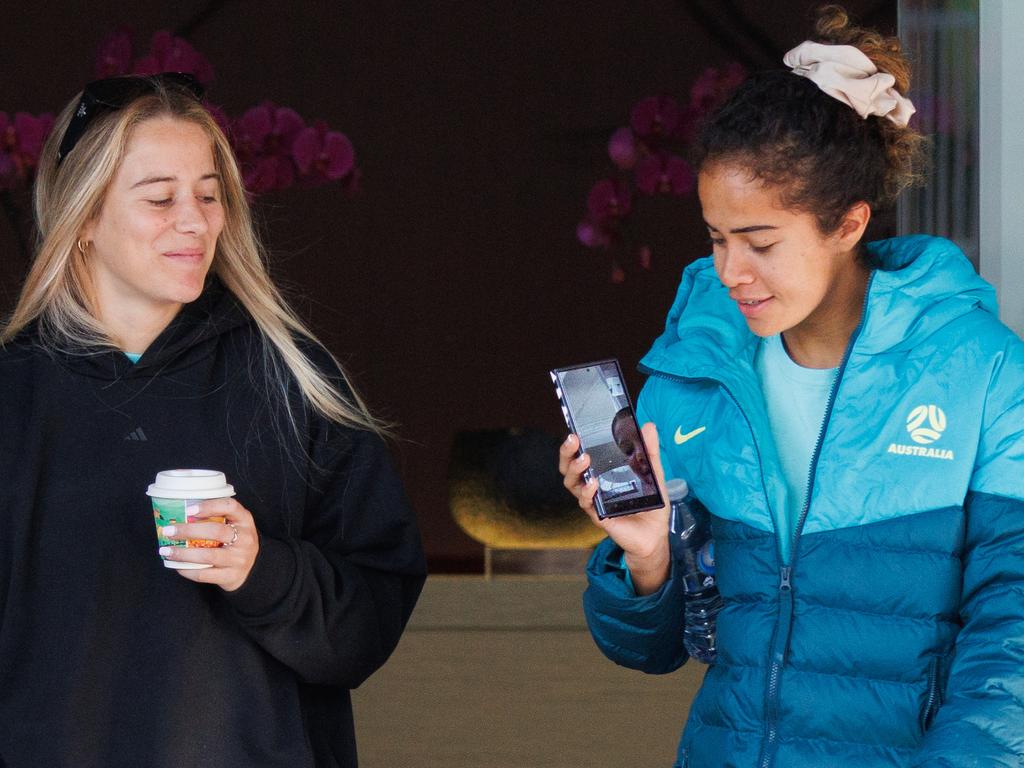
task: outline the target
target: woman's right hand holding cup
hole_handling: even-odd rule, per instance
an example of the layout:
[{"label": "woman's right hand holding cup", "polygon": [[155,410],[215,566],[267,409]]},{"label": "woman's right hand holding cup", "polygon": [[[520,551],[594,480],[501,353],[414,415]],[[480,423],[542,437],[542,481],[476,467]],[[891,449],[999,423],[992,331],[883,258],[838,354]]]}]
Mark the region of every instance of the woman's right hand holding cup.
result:
[{"label": "woman's right hand holding cup", "polygon": [[[565,487],[577,498],[579,505],[591,518],[595,525],[603,529],[624,551],[627,566],[637,594],[644,595],[656,592],[668,578],[670,569],[670,554],[668,540],[669,506],[624,516],[598,519],[593,500],[599,486],[596,478],[584,483],[583,473],[590,465],[590,455],[577,456],[579,441],[575,434],[570,434],[559,450],[559,471],[563,475]],[[646,423],[641,430],[654,474],[663,497],[667,500],[663,470],[660,462],[659,445],[656,427],[653,423]]]}]

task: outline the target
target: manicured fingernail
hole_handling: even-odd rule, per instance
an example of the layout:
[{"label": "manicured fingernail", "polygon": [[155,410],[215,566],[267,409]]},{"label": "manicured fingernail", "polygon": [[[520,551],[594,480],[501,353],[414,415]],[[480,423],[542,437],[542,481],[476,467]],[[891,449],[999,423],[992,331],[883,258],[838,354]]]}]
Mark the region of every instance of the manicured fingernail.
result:
[{"label": "manicured fingernail", "polygon": [[194,516],[189,515],[188,517],[187,515],[187,521],[188,523],[192,523],[196,522],[198,518]]},{"label": "manicured fingernail", "polygon": [[165,536],[174,536],[176,533],[176,527],[172,525],[172,526],[163,526],[163,532]]},{"label": "manicured fingernail", "polygon": [[167,557],[171,556],[174,548],[165,546],[159,548],[159,554],[163,557]]},{"label": "manicured fingernail", "polygon": [[566,439],[565,442],[566,444],[570,444],[572,441],[573,434],[569,434]]}]

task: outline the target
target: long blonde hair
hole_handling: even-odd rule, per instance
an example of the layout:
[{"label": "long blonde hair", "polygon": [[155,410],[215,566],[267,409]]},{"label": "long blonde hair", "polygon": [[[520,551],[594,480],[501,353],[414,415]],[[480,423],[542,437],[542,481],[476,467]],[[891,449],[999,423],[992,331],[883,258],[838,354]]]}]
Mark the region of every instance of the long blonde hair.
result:
[{"label": "long blonde hair", "polygon": [[287,394],[291,376],[305,400],[318,413],[339,424],[386,434],[388,426],[372,415],[333,356],[345,394],[301,350],[297,340],[305,339],[320,347],[313,333],[289,306],[266,272],[266,253],[256,233],[242,178],[229,142],[212,116],[190,93],[154,80],[154,89],[120,109],[97,115],[71,152],[58,164],[58,145],[82,97],[79,93],[63,110],[43,148],[34,189],[34,208],[38,231],[37,251],[13,312],[0,332],[0,344],[11,340],[28,325],[37,320],[41,342],[48,348],[113,345],[92,307],[89,270],[85,253],[77,246],[84,227],[98,216],[108,187],[123,158],[134,128],[144,121],[165,116],[199,125],[210,138],[216,170],[220,175],[225,220],[211,268],[252,317],[266,342],[263,365],[268,378],[277,384],[294,427]]}]

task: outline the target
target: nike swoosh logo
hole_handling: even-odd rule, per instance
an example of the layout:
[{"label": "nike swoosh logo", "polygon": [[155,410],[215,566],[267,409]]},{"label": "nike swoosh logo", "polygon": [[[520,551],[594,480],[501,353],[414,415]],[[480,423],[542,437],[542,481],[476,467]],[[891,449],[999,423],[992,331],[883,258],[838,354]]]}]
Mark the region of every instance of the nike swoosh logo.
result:
[{"label": "nike swoosh logo", "polygon": [[675,444],[680,445],[695,437],[705,431],[706,427],[702,426],[684,434],[681,431],[681,427],[677,427],[674,437]]}]

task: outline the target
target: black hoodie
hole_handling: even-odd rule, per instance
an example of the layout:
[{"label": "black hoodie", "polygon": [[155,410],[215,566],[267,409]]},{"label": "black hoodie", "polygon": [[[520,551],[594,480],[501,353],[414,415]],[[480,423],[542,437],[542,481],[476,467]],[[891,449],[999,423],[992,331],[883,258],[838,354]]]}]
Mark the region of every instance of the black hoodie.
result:
[{"label": "black hoodie", "polygon": [[[356,754],[349,693],[386,660],[399,639],[423,583],[425,568],[416,524],[383,442],[372,433],[340,427],[311,412],[292,391],[297,433],[284,415],[283,400],[267,382],[262,363],[263,342],[254,324],[232,295],[214,281],[199,300],[187,306],[134,365],[118,351],[95,350],[49,353],[30,330],[0,350],[0,764],[7,768],[225,766],[356,766]],[[259,555],[245,584],[234,593],[189,581],[161,565],[146,487],[160,470],[185,466],[223,470],[261,532]],[[315,360],[329,375],[334,371],[324,353],[311,348]]]}]

